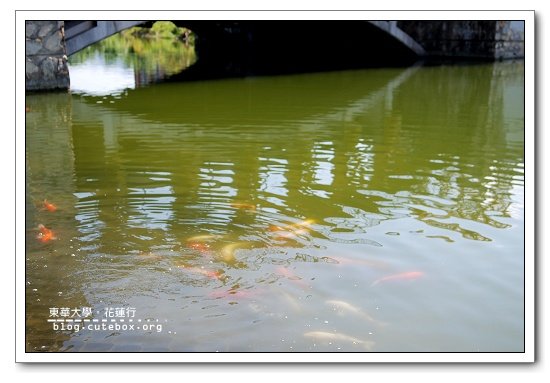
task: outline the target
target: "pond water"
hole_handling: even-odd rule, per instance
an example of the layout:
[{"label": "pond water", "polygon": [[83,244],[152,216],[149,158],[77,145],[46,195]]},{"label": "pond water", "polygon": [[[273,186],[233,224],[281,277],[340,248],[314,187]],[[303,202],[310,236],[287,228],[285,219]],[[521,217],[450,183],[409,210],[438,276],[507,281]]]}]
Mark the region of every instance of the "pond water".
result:
[{"label": "pond water", "polygon": [[[26,351],[119,352],[130,351],[241,352],[522,352],[524,347],[524,120],[523,61],[489,64],[358,70],[297,75],[132,86],[123,62],[109,74],[120,74],[111,91],[101,94],[73,82],[73,93],[27,94],[26,133]],[[95,56],[87,63],[99,74],[106,63]]]}]

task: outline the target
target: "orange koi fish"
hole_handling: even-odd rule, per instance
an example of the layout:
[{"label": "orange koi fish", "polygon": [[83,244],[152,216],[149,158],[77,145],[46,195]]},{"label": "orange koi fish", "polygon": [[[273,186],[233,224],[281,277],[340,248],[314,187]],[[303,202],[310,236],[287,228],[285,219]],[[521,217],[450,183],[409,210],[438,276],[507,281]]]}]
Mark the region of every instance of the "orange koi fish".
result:
[{"label": "orange koi fish", "polygon": [[209,251],[210,249],[210,245],[206,243],[200,242],[188,242],[188,244],[187,246],[192,249],[196,250],[202,253],[205,253]]},{"label": "orange koi fish", "polygon": [[54,234],[53,231],[47,228],[43,225],[39,224],[37,229],[41,232],[37,235],[37,239],[44,243],[46,243],[52,240],[57,239]]},{"label": "orange koi fish", "polygon": [[57,206],[51,203],[50,203],[46,200],[44,200],[43,203],[43,209],[47,210],[51,212],[55,212],[57,210]]},{"label": "orange koi fish", "polygon": [[371,287],[383,282],[401,280],[415,280],[424,276],[424,272],[418,271],[409,271],[411,272],[407,272],[391,275],[377,279],[371,285]]}]

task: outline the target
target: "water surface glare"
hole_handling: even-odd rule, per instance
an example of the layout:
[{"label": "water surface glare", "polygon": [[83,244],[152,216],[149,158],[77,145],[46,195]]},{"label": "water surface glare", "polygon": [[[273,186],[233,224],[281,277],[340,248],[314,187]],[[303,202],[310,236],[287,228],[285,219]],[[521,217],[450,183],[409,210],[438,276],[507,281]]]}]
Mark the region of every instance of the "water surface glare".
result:
[{"label": "water surface glare", "polygon": [[524,120],[523,61],[492,64],[361,70],[286,76],[159,84],[103,96],[71,94],[36,94],[27,96],[26,135],[26,351],[332,352],[523,352],[524,346]]}]

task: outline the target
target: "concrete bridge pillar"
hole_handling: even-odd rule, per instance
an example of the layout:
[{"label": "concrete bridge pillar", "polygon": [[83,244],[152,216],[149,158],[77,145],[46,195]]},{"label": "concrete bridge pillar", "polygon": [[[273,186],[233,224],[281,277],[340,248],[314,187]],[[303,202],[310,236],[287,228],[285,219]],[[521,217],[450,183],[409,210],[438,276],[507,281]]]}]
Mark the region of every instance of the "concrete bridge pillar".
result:
[{"label": "concrete bridge pillar", "polygon": [[30,21],[26,20],[26,64],[25,68],[26,76],[26,90],[51,90],[60,89],[64,90],[68,89],[70,84],[64,36],[64,21]]}]

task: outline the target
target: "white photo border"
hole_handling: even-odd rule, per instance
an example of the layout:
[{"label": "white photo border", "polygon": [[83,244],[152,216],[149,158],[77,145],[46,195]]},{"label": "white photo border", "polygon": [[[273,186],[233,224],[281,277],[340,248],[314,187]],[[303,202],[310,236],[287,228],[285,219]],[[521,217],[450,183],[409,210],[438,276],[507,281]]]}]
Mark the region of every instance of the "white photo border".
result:
[{"label": "white photo border", "polygon": [[[143,363],[147,362],[230,363],[421,363],[459,362],[468,363],[527,363],[535,361],[535,164],[535,12],[527,10],[521,11],[367,11],[356,10],[312,11],[214,11],[176,10],[127,11],[22,11],[15,11],[16,65],[16,124],[15,128],[16,148],[16,218],[16,283],[16,362],[30,363],[37,362],[126,362]],[[23,54],[25,50],[25,20],[175,20],[179,19],[198,20],[415,20],[516,20],[525,22],[525,171],[524,294],[525,348],[523,353],[378,353],[282,353],[108,353],[38,353],[25,351],[25,219],[25,197],[25,113],[22,108],[25,103],[25,58]]]}]

